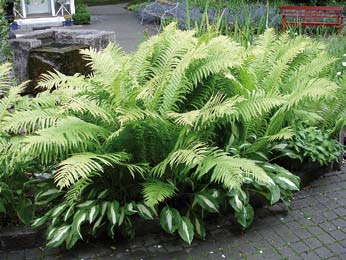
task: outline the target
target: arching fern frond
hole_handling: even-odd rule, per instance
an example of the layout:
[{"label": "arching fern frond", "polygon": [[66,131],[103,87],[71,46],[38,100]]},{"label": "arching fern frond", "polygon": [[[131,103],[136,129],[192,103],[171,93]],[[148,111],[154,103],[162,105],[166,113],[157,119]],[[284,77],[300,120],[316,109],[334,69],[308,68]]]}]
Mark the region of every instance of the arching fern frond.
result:
[{"label": "arching fern frond", "polygon": [[169,183],[161,181],[157,179],[149,179],[142,184],[143,186],[143,193],[144,199],[147,205],[150,206],[155,206],[159,203],[164,201],[167,199],[172,197],[176,194],[177,188],[173,183]]},{"label": "arching fern frond", "polygon": [[99,154],[92,153],[87,152],[89,153],[76,154],[63,161],[57,166],[57,170],[54,176],[55,181],[60,189],[67,187],[76,183],[78,179],[85,178],[89,178],[93,176],[99,175],[103,172],[104,166],[109,166],[109,167],[121,164],[128,161],[129,157],[126,153]]},{"label": "arching fern frond", "polygon": [[65,117],[64,112],[61,108],[51,108],[49,109],[44,109],[26,110],[15,112],[10,114],[6,117],[4,119],[1,123],[3,131],[10,133],[17,134],[29,134],[39,129],[48,128],[54,126],[57,122]]},{"label": "arching fern frond", "polygon": [[84,79],[86,78],[78,73],[72,76],[68,76],[63,74],[56,70],[54,70],[41,75],[40,79],[37,85],[37,87],[42,88],[46,90],[52,90],[55,88],[84,88],[89,86],[88,82]]},{"label": "arching fern frond", "polygon": [[245,99],[245,98],[237,96],[229,98],[226,98],[220,93],[210,98],[208,102],[199,110],[192,110],[188,112],[180,114],[172,112],[167,114],[170,118],[174,119],[177,124],[182,125],[190,126],[195,129],[199,129],[215,123],[221,119],[230,121],[231,118],[235,118],[239,117],[239,112],[236,106]]},{"label": "arching fern frond", "polygon": [[41,159],[42,162],[46,164],[50,162],[54,162],[57,158],[63,158],[67,156],[67,154],[83,151],[89,147],[93,147],[97,146],[99,141],[98,138],[106,138],[108,131],[101,127],[84,121],[74,117],[66,117],[66,118],[58,122],[56,126],[40,130],[33,135],[29,136],[24,139],[24,151]]}]

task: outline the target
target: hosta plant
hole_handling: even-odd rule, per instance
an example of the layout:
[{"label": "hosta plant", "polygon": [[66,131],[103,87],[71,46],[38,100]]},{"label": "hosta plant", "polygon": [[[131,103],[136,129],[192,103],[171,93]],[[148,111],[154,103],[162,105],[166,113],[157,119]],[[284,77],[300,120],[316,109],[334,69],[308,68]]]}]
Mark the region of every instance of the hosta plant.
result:
[{"label": "hosta plant", "polygon": [[[239,224],[245,229],[251,225],[254,215],[249,197],[255,193],[264,198],[271,204],[282,201],[288,204],[294,191],[299,190],[299,179],[280,166],[269,162],[272,154],[278,150],[276,142],[290,139],[295,135],[292,127],[298,119],[317,119],[310,115],[318,110],[319,101],[328,98],[333,99],[338,86],[324,77],[323,70],[334,60],[324,53],[323,48],[307,38],[290,39],[285,35],[278,38],[271,29],[264,34],[254,47],[245,50],[227,37],[209,34],[196,38],[193,31],[179,31],[171,24],[160,34],[141,44],[135,53],[128,55],[112,44],[99,53],[89,49],[82,51],[93,72],[88,78],[80,75],[66,76],[58,72],[52,72],[43,76],[39,87],[47,90],[30,100],[24,99],[25,110],[18,109],[8,114],[3,124],[5,132],[20,136],[18,155],[14,158],[18,163],[28,158],[42,168],[51,170],[56,185],[36,195],[36,205],[51,205],[50,209],[32,223],[36,227],[48,222],[47,240],[49,246],[58,246],[65,242],[70,249],[77,241],[105,230],[113,238],[118,232],[130,237],[134,235],[133,221],[138,217],[148,220],[159,219],[162,228],[169,233],[177,233],[186,243],[191,243],[195,235],[203,239],[206,235],[204,221],[206,217],[221,213],[234,214]],[[14,137],[9,142],[18,142]]]}]

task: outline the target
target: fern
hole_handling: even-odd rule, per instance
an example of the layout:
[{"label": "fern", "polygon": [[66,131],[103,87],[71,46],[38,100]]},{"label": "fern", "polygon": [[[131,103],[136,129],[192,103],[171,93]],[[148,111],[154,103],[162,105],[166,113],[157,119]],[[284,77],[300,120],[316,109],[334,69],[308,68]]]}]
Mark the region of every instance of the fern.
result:
[{"label": "fern", "polygon": [[57,166],[57,170],[55,174],[55,181],[60,189],[67,187],[74,183],[81,178],[89,178],[96,175],[100,175],[103,171],[105,165],[109,167],[124,163],[128,160],[128,156],[124,153],[114,154],[103,154],[85,153],[82,154],[75,154],[63,161]]},{"label": "fern", "polygon": [[167,183],[156,179],[150,179],[143,183],[143,193],[144,199],[147,205],[152,206],[154,206],[161,202],[165,201],[167,199],[173,197],[176,193],[177,189],[175,185],[171,183]]}]

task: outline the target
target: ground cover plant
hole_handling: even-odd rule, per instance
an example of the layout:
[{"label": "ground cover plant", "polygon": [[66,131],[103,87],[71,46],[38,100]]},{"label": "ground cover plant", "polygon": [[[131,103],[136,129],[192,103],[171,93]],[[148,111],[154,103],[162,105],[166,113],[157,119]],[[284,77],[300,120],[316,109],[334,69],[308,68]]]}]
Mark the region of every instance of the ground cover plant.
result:
[{"label": "ground cover plant", "polygon": [[[306,127],[323,126],[331,140],[344,121],[344,107],[339,107],[341,114],[329,114],[341,102],[340,97],[344,87],[329,77],[329,67],[337,60],[326,52],[323,44],[302,36],[291,38],[286,34],[278,36],[269,29],[253,45],[246,48],[212,30],[197,38],[194,31],[180,31],[170,24],[163,33],[143,42],[134,54],[125,54],[116,46],[110,45],[103,51],[83,50],[94,73],[87,77],[80,75],[68,76],[55,72],[44,75],[38,86],[46,90],[33,99],[18,96],[24,86],[8,88],[0,102],[1,181],[22,172],[32,182],[37,182],[37,190],[23,197],[38,209],[33,226],[48,224],[47,236],[48,246],[58,246],[63,243],[70,249],[79,240],[106,232],[113,238],[121,234],[128,237],[134,237],[133,221],[139,217],[148,220],[159,219],[162,227],[167,233],[177,233],[189,244],[195,236],[202,238],[206,236],[204,220],[217,214],[233,214],[243,228],[249,227],[255,215],[249,198],[260,195],[271,205],[281,200],[288,205],[294,191],[299,190],[299,179],[274,161],[278,158],[288,158],[298,156],[287,150],[287,142],[294,139],[297,123],[305,122]],[[0,193],[0,200],[4,201],[4,194]],[[34,178],[43,175],[49,178]]]}]

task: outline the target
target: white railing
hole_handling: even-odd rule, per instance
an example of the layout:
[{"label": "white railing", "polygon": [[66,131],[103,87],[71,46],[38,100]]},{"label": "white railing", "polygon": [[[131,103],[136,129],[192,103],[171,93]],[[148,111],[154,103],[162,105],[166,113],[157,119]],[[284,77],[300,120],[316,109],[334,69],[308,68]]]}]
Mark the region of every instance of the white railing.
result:
[{"label": "white railing", "polygon": [[[56,16],[60,13],[62,15],[64,15],[64,11],[68,14],[74,14],[75,12],[75,2],[74,0],[62,1],[57,2],[57,0],[50,0],[51,12],[52,16]],[[27,13],[26,0],[20,0],[21,10],[20,12],[15,4],[14,9],[14,14],[17,15],[22,18],[27,18]],[[58,11],[56,13],[55,7],[57,3],[61,6],[58,7]],[[67,5],[69,5],[69,9],[66,8]]]}]

